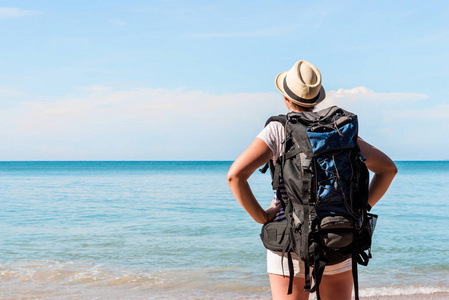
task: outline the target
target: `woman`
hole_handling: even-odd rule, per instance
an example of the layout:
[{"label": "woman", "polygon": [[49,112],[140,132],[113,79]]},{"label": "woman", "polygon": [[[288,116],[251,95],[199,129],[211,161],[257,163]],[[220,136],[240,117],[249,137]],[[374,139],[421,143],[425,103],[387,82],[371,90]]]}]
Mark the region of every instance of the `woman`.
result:
[{"label": "woman", "polygon": [[[270,122],[248,148],[238,157],[229,170],[227,179],[230,187],[236,199],[253,219],[260,224],[264,224],[269,221],[285,221],[285,216],[280,202],[275,196],[269,208],[264,210],[254,196],[247,181],[254,171],[271,159],[275,161],[283,152],[284,127],[280,122]],[[325,98],[325,91],[321,84],[321,75],[318,69],[312,64],[304,60],[296,62],[290,70],[279,74],[276,78],[275,83],[278,90],[283,94],[286,107],[291,111],[296,112],[310,111]],[[308,299],[309,295],[303,288],[305,283],[303,265],[298,256],[293,253],[295,276],[293,283],[293,294],[287,295],[289,280],[288,276],[283,276],[283,269],[288,270],[287,259],[282,259],[282,254],[267,249],[267,267],[273,299]],[[359,138],[358,143],[362,153],[366,159],[366,165],[374,174],[369,187],[369,198],[368,203],[372,207],[380,200],[387,190],[397,172],[397,168],[391,159],[378,149]],[[326,267],[320,286],[320,295],[322,300],[351,300],[352,288],[353,284],[351,259],[348,260],[338,264]]]}]

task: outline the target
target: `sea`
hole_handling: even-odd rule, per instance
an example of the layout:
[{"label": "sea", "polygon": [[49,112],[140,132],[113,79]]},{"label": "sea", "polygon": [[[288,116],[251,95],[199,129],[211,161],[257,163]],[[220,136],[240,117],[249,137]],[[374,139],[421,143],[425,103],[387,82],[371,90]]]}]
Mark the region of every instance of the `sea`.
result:
[{"label": "sea", "polygon": [[[59,162],[0,162],[0,299],[271,299],[265,259],[266,251],[259,238],[261,226],[252,220],[233,197],[226,180],[226,175],[232,161],[167,161]],[[428,294],[436,292],[449,292],[449,161],[396,161],[399,171],[390,189],[372,212],[379,215],[372,248],[372,259],[367,267],[359,266],[360,296]],[[255,172],[249,181],[255,195],[262,206],[268,207],[273,196],[270,175]]]}]

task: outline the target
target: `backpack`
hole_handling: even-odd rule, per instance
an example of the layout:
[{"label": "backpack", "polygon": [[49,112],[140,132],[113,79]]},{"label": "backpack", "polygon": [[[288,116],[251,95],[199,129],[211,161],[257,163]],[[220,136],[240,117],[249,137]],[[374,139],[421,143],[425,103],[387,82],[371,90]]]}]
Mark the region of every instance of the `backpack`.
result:
[{"label": "backpack", "polygon": [[[371,239],[378,215],[368,214],[368,200],[369,173],[365,163],[365,159],[360,151],[357,141],[358,135],[358,121],[356,115],[334,106],[317,112],[294,112],[270,118],[266,124],[275,121],[281,122],[285,129],[284,154],[277,159],[275,166],[271,160],[261,171],[265,173],[270,166],[273,187],[284,209],[287,222],[269,222],[262,227],[261,238],[264,245],[267,249],[287,254],[290,277],[288,294],[291,294],[294,274],[291,252],[295,252],[305,264],[305,291],[316,292],[319,300],[319,285],[326,265],[334,265],[352,257],[352,270],[354,281],[355,299],[359,299],[358,292],[357,263],[366,266],[371,256]],[[283,199],[280,191],[284,184],[288,200]],[[312,277],[314,282],[312,287],[309,267],[313,267]]]}]

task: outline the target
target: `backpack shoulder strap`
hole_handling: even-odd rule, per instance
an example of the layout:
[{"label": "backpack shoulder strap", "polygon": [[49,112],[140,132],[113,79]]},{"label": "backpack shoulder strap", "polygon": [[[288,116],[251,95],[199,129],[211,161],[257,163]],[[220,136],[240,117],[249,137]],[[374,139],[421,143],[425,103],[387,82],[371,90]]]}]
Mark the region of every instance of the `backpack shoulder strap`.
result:
[{"label": "backpack shoulder strap", "polygon": [[277,116],[273,116],[268,119],[265,124],[265,127],[270,123],[275,121],[280,122],[284,127],[287,121],[287,116],[285,115],[279,115]]},{"label": "backpack shoulder strap", "polygon": [[[279,115],[277,116],[273,116],[269,118],[266,122],[264,127],[266,127],[269,123],[273,122],[277,122],[281,123],[284,128],[287,121],[287,116],[285,115]],[[271,160],[267,163],[261,168],[258,170],[262,173],[265,174],[268,169],[269,168],[274,171],[274,167],[272,162]]]}]

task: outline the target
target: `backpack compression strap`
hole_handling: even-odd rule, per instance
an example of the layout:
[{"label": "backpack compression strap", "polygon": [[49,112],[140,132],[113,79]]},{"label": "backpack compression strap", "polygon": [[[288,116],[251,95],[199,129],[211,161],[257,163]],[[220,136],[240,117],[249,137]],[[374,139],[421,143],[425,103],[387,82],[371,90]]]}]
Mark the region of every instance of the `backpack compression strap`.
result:
[{"label": "backpack compression strap", "polygon": [[364,266],[367,266],[370,258],[368,254],[367,254],[362,250],[357,251],[357,250],[353,252],[352,259],[352,270],[354,286],[354,290],[355,300],[359,300],[359,295],[358,276],[358,272],[357,265],[360,264]]},{"label": "backpack compression strap", "polygon": [[[302,193],[304,224],[303,223],[304,228],[310,228],[311,224],[310,223],[310,203],[312,182],[312,176],[311,172],[309,168],[310,166],[303,165],[303,183],[302,187],[303,187]],[[302,257],[300,258],[306,261],[310,258],[309,251],[309,234],[302,234],[301,237],[302,241],[301,242],[301,250]],[[306,274],[304,290],[313,292],[311,289],[310,277],[308,273],[308,268],[306,268]],[[314,268],[314,275],[316,274]],[[316,281],[316,276],[314,276]]]}]

